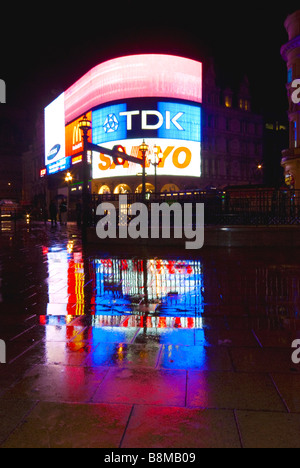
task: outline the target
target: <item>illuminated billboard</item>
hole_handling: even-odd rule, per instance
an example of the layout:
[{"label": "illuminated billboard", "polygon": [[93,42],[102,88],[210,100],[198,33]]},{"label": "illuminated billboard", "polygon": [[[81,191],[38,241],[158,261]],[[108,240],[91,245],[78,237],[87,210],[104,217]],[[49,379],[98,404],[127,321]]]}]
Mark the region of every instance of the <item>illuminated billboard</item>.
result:
[{"label": "illuminated billboard", "polygon": [[55,166],[58,162],[66,158],[65,149],[65,117],[64,94],[63,92],[58,98],[45,108],[45,165],[47,168]]},{"label": "illuminated billboard", "polygon": [[[82,161],[82,146],[78,124],[83,115],[89,113],[88,117],[92,122],[92,139],[93,143],[110,148],[118,144],[124,146],[128,154],[136,155],[136,149],[144,138],[149,146],[149,158],[155,145],[162,155],[162,161],[159,166],[159,174],[200,176],[201,169],[201,115],[202,93],[202,63],[192,60],[175,56],[156,54],[148,54],[117,58],[96,66],[63,93],[45,109],[45,165],[48,175],[68,168]],[[93,153],[93,178],[135,174],[141,169],[125,166],[116,168],[108,156]],[[152,174],[154,167],[149,165],[147,173]],[[105,168],[110,160],[110,168]]]},{"label": "illuminated billboard", "polygon": [[[82,162],[83,143],[82,140],[81,131],[79,127],[79,121],[84,117],[81,116],[73,122],[66,126],[65,127],[64,98],[64,93],[45,109],[45,165],[47,169],[47,174],[49,175],[69,169],[76,164]],[[88,119],[92,119],[92,113],[90,112],[86,114]],[[91,135],[89,135],[89,142],[93,141]]]},{"label": "illuminated billboard", "polygon": [[[149,162],[156,151],[160,159],[158,167],[160,175],[201,176],[201,109],[199,105],[177,101],[165,101],[155,99],[135,100],[103,107],[92,112],[93,132],[93,143],[112,149],[116,145],[124,146],[127,154],[139,157],[139,146],[144,138],[149,146],[146,165],[148,174],[154,174],[154,166]],[[122,166],[116,166],[112,163],[111,158],[103,154],[93,153],[93,178],[135,175],[140,171],[140,166],[130,163],[126,163]]]},{"label": "illuminated billboard", "polygon": [[[79,125],[80,120],[82,120],[83,116],[80,117],[65,127],[65,136],[66,156],[76,156],[83,151],[83,144],[81,132]],[[86,113],[87,119],[90,120],[92,119],[92,115],[91,112]],[[90,143],[91,141],[91,135],[88,135]],[[74,158],[71,159],[74,160]]]}]

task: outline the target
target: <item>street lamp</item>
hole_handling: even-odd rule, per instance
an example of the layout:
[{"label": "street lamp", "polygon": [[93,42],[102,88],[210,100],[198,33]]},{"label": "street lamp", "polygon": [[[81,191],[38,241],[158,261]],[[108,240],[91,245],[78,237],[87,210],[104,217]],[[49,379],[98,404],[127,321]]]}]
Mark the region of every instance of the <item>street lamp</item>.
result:
[{"label": "street lamp", "polygon": [[155,170],[155,197],[157,193],[157,166],[159,165],[160,161],[159,150],[159,149],[155,144],[154,148],[154,152],[153,150],[154,156],[154,163],[152,159],[151,164],[154,166]]},{"label": "street lamp", "polygon": [[65,182],[67,183],[68,189],[67,206],[68,210],[69,208],[70,191],[70,183],[72,182],[73,178],[70,172],[68,172],[65,178]]},{"label": "street lamp", "polygon": [[79,127],[82,132],[83,146],[83,161],[82,165],[83,175],[82,200],[83,218],[82,230],[83,242],[86,242],[86,229],[88,225],[89,219],[89,209],[90,205],[89,200],[89,190],[88,186],[89,178],[89,166],[87,157],[88,147],[88,139],[89,137],[88,132],[92,129],[92,125],[90,120],[88,120],[86,115],[79,121]]},{"label": "street lamp", "polygon": [[70,172],[68,172],[65,178],[65,182],[69,183],[72,182],[73,178]]},{"label": "street lamp", "polygon": [[87,133],[90,129],[91,131],[92,126],[91,121],[88,120],[86,115],[84,115],[82,119],[82,120],[79,121],[79,128],[83,131],[84,135],[88,136],[87,135]]},{"label": "street lamp", "polygon": [[142,169],[143,169],[142,176],[142,196],[143,200],[145,199],[146,189],[146,171],[145,173],[146,167],[146,154],[148,150],[149,147],[148,146],[143,139],[143,143],[140,145],[139,150],[141,151],[142,155],[142,162],[143,160]]}]

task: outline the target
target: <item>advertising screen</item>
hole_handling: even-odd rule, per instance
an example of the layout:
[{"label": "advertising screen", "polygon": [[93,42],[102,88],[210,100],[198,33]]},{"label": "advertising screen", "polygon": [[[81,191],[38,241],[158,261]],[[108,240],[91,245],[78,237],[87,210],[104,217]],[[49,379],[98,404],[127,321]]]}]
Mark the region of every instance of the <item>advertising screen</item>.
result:
[{"label": "advertising screen", "polygon": [[[73,122],[66,126],[65,125],[65,118],[64,93],[63,93],[45,109],[45,164],[48,174],[54,174],[58,172],[70,169],[74,165],[82,161],[83,142],[82,141],[81,131],[79,127],[79,121],[84,117],[81,116]],[[92,113],[89,111],[86,115],[90,121],[92,117]],[[89,141],[91,141],[91,135],[89,135]]]},{"label": "advertising screen", "polygon": [[[158,167],[160,175],[201,176],[201,109],[200,105],[178,101],[165,101],[158,99],[145,99],[143,100],[131,100],[126,103],[120,103],[95,110],[92,114],[93,136],[93,143],[112,149],[116,145],[123,146],[127,154],[141,158],[139,147],[144,138],[149,147],[147,158],[147,174],[154,174],[154,167],[150,162],[154,162],[154,154],[156,153],[160,160]],[[93,178],[124,176],[135,175],[141,171],[140,165],[126,163],[122,166],[116,166],[109,157],[103,154],[93,153]]]},{"label": "advertising screen", "polygon": [[[49,175],[67,169],[82,161],[82,144],[79,126],[79,121],[85,114],[92,123],[92,143],[111,148],[119,143],[125,146],[128,154],[134,154],[144,138],[150,147],[148,157],[151,157],[151,148],[158,147],[162,155],[161,174],[201,176],[201,115],[202,93],[202,64],[196,61],[176,56],[157,54],[143,54],[117,58],[98,65],[87,73],[45,108],[45,166]],[[138,166],[117,168],[112,164],[107,168],[108,158],[94,152],[93,159],[93,178],[99,178],[109,176],[137,174]],[[152,172],[153,166],[149,166],[148,174]]]},{"label": "advertising screen", "polygon": [[54,166],[66,157],[65,150],[65,117],[64,92],[45,109],[45,166],[48,167]]},{"label": "advertising screen", "polygon": [[[81,153],[82,155],[83,148],[83,144],[81,132],[79,125],[80,120],[82,120],[83,116],[80,117],[65,127],[65,136],[66,156],[70,157],[71,156],[77,156]],[[86,116],[88,120],[92,120],[92,112],[87,112]],[[88,134],[89,140],[91,142],[91,134]],[[76,160],[72,157],[72,161]]]}]

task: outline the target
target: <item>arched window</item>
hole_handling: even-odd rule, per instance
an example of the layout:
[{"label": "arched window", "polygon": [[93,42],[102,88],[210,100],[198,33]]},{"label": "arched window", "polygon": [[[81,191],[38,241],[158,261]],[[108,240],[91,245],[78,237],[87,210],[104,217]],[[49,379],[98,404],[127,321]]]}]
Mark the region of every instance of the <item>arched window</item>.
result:
[{"label": "arched window", "polygon": [[106,185],[103,185],[99,190],[98,194],[110,194],[111,192],[110,188]]},{"label": "arched window", "polygon": [[[146,183],[146,192],[149,193],[153,193],[155,192],[155,188],[152,184],[148,183]],[[142,184],[141,184],[136,188],[135,193],[142,193]]]},{"label": "arched window", "polygon": [[164,185],[161,190],[161,193],[173,193],[178,192],[180,191],[179,187],[175,184],[173,183],[169,183]]},{"label": "arched window", "polygon": [[116,186],[114,190],[114,194],[122,194],[131,193],[131,191],[130,187],[126,184],[120,184]]}]

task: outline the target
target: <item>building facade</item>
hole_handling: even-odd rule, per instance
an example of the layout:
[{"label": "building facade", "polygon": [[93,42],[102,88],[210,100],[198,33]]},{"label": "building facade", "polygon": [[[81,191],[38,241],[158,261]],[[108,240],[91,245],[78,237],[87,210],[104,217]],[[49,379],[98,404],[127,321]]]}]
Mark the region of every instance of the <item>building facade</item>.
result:
[{"label": "building facade", "polygon": [[199,182],[200,188],[210,187],[223,188],[229,185],[261,184],[263,180],[263,137],[264,125],[262,116],[253,113],[251,109],[251,99],[248,80],[246,76],[235,94],[230,88],[222,89],[216,85],[216,76],[213,65],[211,64],[205,69],[203,87],[203,107],[202,172],[202,176]]},{"label": "building facade", "polygon": [[287,85],[286,85],[289,103],[288,115],[289,119],[289,148],[283,151],[282,156],[282,166],[284,167],[286,184],[295,189],[300,189],[300,88],[300,9],[294,13],[288,16],[284,24],[288,34],[289,41],[281,48],[281,54],[287,65]]}]

